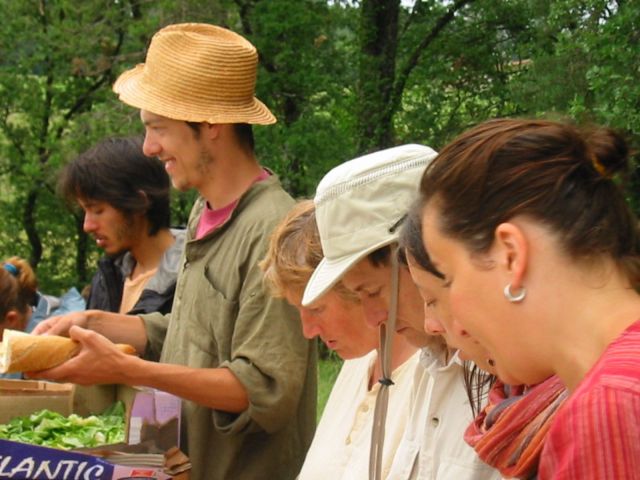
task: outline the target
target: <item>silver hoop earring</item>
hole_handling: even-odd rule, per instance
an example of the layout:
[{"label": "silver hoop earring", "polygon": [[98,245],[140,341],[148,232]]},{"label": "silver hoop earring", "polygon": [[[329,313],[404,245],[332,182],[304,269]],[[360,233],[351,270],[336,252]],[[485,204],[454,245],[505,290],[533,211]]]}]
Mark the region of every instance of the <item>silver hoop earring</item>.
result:
[{"label": "silver hoop earring", "polygon": [[524,287],[521,288],[520,292],[515,295],[511,292],[511,285],[510,283],[505,286],[505,287],[503,291],[505,298],[511,302],[516,303],[520,302],[525,298],[526,294],[526,288]]}]

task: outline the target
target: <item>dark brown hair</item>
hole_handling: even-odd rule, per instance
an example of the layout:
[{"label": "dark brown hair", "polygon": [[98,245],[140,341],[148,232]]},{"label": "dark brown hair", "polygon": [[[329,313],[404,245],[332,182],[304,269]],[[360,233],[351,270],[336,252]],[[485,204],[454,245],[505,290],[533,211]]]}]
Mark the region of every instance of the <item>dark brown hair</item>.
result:
[{"label": "dark brown hair", "polygon": [[129,218],[136,214],[144,214],[149,222],[149,234],[153,235],[170,226],[170,180],[160,159],[145,156],[142,150],[142,137],[130,137],[128,138],[107,138],[77,157],[65,166],[60,175],[58,182],[58,191],[69,205],[73,205],[79,200],[91,200],[105,202]]},{"label": "dark brown hair", "polygon": [[[251,124],[243,123],[233,123],[233,129],[234,133],[240,145],[246,150],[252,153],[255,151],[255,141]],[[199,138],[200,132],[200,125],[207,122],[196,122],[186,121],[187,125],[191,128],[196,138]]]},{"label": "dark brown hair", "polygon": [[[400,232],[399,245],[415,262],[421,269],[443,280],[445,276],[435,267],[431,261],[422,239],[422,227],[420,202],[416,202],[410,209]],[[463,377],[465,388],[474,417],[480,413],[489,389],[496,380],[495,376],[482,370],[474,363],[470,361],[463,361]]]},{"label": "dark brown hair", "polygon": [[628,168],[629,150],[624,140],[618,133],[606,128],[579,129],[571,124],[544,120],[498,119],[485,122],[462,134],[444,148],[423,174],[420,189],[422,207],[431,200],[437,202],[440,214],[439,227],[443,233],[463,242],[472,253],[485,253],[493,243],[495,227],[517,215],[526,215],[541,222],[557,235],[566,253],[576,259],[590,259],[608,255],[621,267],[636,290],[640,284],[640,248],[636,220],[612,176]]},{"label": "dark brown hair", "polygon": [[445,276],[433,265],[423,243],[422,236],[422,227],[420,214],[421,210],[419,203],[415,203],[410,209],[400,231],[399,244],[400,248],[414,260],[420,268],[441,279]]}]

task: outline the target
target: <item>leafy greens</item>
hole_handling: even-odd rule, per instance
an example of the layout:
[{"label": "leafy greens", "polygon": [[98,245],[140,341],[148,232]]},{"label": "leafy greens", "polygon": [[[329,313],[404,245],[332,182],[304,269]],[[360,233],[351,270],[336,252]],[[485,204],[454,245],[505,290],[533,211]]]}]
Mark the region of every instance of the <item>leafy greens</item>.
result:
[{"label": "leafy greens", "polygon": [[13,418],[6,424],[0,425],[0,438],[20,442],[62,449],[84,448],[123,442],[125,438],[125,407],[123,401],[118,401],[100,415],[92,415],[85,418],[73,413],[67,417],[55,412],[44,409],[27,416]]}]

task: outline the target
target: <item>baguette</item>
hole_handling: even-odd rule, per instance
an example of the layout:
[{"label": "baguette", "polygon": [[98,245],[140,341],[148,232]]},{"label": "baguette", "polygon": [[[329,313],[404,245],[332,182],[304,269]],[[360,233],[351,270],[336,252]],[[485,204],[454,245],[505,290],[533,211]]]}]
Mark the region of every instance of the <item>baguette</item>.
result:
[{"label": "baguette", "polygon": [[[5,329],[0,347],[0,373],[26,372],[43,370],[55,367],[76,355],[80,349],[79,343],[66,337],[51,335],[33,335],[20,331]],[[118,349],[127,354],[135,354],[136,350],[133,346],[125,344],[115,344]]]}]

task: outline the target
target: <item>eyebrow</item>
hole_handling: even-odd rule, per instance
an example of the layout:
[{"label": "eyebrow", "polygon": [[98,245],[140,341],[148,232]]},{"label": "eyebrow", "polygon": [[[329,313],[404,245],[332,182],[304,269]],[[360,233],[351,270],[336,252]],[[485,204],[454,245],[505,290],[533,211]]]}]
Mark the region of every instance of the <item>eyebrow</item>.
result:
[{"label": "eyebrow", "polygon": [[153,114],[150,112],[145,112],[144,116],[141,112],[140,117],[140,119],[142,123],[146,126],[166,122],[167,118]]},{"label": "eyebrow", "polygon": [[81,208],[89,208],[95,206],[101,202],[96,200],[90,199],[92,200],[78,200],[78,204],[79,204]]},{"label": "eyebrow", "polygon": [[146,120],[143,120],[143,125],[146,126],[153,126],[154,124],[158,124],[162,122],[162,120],[160,119],[150,119]]}]

